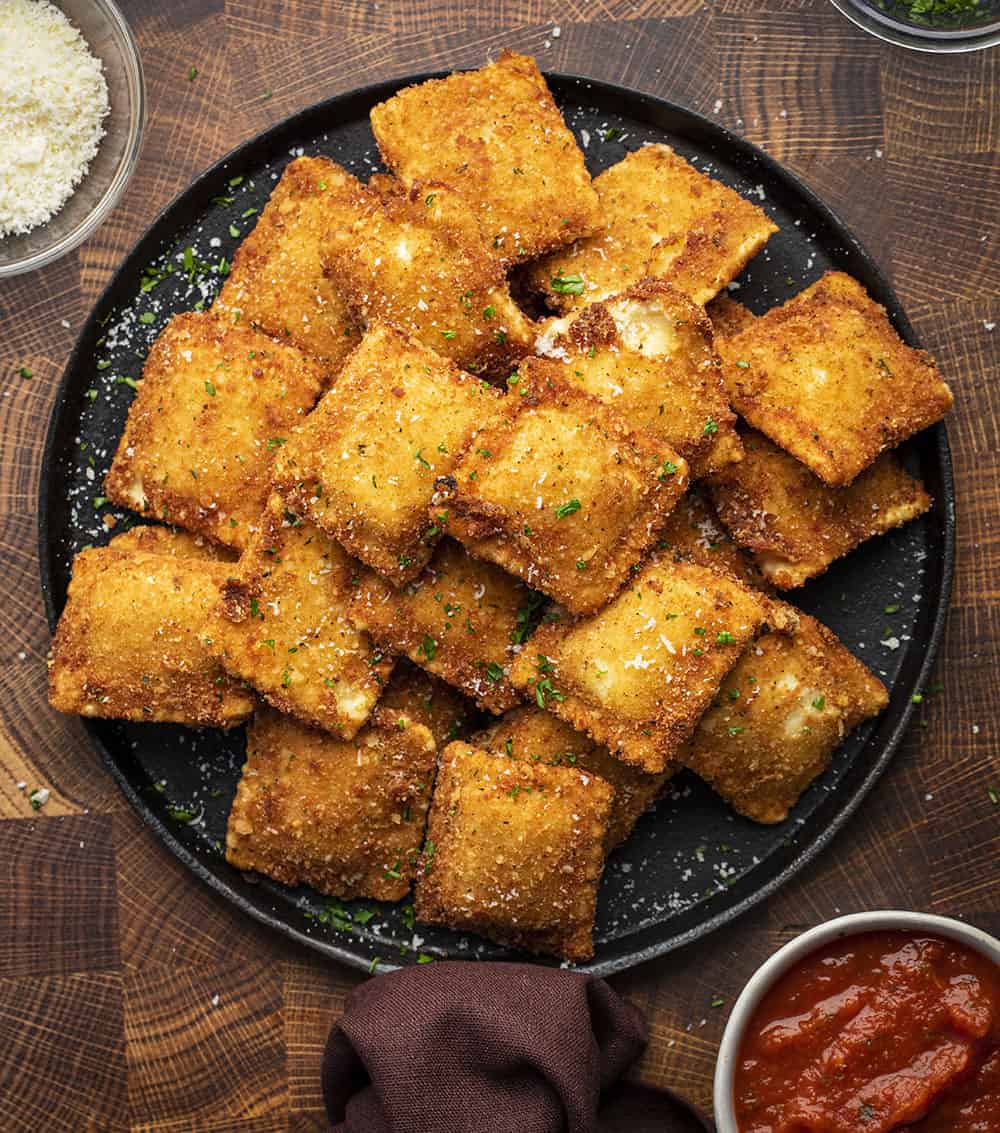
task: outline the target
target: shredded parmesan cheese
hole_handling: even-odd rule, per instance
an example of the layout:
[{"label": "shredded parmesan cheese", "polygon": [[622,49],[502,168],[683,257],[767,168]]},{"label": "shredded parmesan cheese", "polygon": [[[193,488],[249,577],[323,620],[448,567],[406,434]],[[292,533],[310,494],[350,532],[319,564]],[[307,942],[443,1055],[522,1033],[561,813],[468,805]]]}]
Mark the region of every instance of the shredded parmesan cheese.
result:
[{"label": "shredded parmesan cheese", "polygon": [[109,110],[108,91],[101,64],[76,28],[47,0],[0,0],[0,237],[25,233],[49,220],[63,206],[86,173],[104,134],[103,121]]}]

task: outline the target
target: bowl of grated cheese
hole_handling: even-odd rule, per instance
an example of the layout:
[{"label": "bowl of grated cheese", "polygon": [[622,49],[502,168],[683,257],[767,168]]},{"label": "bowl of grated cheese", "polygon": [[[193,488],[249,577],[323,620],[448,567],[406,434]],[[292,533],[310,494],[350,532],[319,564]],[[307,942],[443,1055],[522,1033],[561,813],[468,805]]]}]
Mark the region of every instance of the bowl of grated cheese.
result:
[{"label": "bowl of grated cheese", "polygon": [[117,203],[138,161],[145,121],[145,91],[139,51],[121,11],[109,0],[0,0],[0,277],[26,272],[50,263],[72,250],[93,233]]}]

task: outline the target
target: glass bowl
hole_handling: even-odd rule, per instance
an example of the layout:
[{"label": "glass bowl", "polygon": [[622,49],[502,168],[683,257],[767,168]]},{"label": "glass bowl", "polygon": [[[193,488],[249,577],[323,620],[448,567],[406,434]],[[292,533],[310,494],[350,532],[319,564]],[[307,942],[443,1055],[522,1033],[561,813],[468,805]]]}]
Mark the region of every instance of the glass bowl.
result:
[{"label": "glass bowl", "polygon": [[48,222],[27,233],[0,238],[0,277],[24,273],[52,262],[80,244],[100,225],[119,199],[135,167],[141,146],[145,120],[145,89],[138,47],[121,12],[111,0],[57,0],[57,5],[75,27],[79,29],[93,54],[101,60],[108,89],[110,109],[104,121],[105,132],[87,173],[63,207]]},{"label": "glass bowl", "polygon": [[958,53],[984,49],[1000,43],[1000,0],[982,0],[962,12],[932,12],[932,0],[914,3],[914,0],[831,0],[835,7],[862,29],[888,42],[914,50],[941,53]]}]

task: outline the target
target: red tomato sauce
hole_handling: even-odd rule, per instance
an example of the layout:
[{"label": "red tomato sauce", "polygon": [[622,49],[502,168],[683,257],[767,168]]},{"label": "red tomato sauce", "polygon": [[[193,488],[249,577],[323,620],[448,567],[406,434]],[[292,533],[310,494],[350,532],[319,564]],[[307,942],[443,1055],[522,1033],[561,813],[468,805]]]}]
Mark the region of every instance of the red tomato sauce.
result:
[{"label": "red tomato sauce", "polygon": [[801,960],[770,989],[751,1018],[739,1054],[733,1093],[739,1133],[884,1133],[903,1128],[909,1133],[1000,1133],[1000,966],[954,941],[908,932],[880,932],[839,939]]}]

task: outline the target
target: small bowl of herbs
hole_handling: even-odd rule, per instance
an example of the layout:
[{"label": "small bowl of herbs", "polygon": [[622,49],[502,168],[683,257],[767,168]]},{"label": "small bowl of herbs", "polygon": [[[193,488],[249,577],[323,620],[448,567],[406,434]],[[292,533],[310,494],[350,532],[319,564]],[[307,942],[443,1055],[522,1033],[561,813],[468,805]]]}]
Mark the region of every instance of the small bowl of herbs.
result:
[{"label": "small bowl of herbs", "polygon": [[931,52],[964,52],[986,48],[1000,43],[1000,0],[830,0],[839,10],[861,28],[886,41],[912,49]]}]

